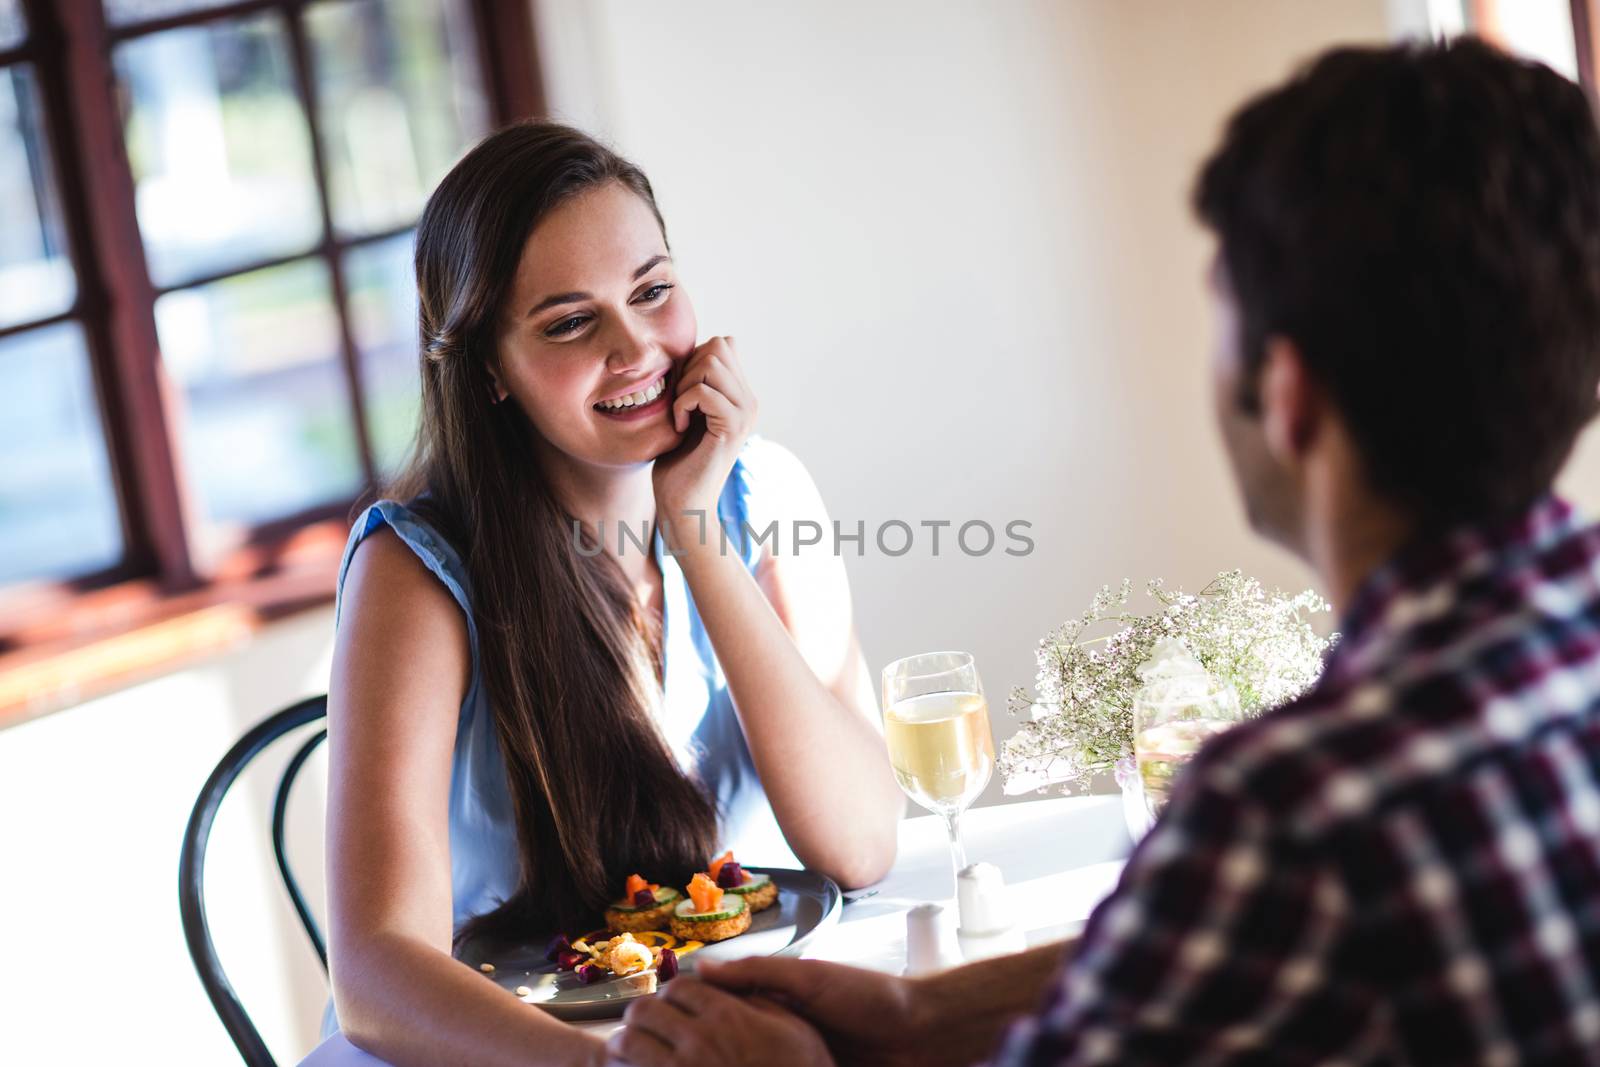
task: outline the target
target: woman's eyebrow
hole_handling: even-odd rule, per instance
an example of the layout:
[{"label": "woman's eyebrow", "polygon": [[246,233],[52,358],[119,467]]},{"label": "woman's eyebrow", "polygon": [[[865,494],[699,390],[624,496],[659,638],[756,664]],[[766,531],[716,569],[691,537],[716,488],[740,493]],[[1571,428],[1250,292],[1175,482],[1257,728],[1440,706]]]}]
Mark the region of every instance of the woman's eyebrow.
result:
[{"label": "woman's eyebrow", "polygon": [[527,312],[527,317],[531,317],[551,307],[563,304],[580,302],[591,298],[590,294],[582,292],[569,292],[551,295],[545,298]]},{"label": "woman's eyebrow", "polygon": [[657,254],[644,262],[640,267],[636,269],[633,275],[633,280],[638,280],[657,265],[663,262],[670,262],[671,256],[664,254]]},{"label": "woman's eyebrow", "polygon": [[[550,295],[542,300],[527,312],[528,318],[551,307],[563,304],[579,302],[593,298],[590,293],[574,291]],[[632,279],[637,280],[661,263],[671,261],[671,256],[664,254],[657,254],[647,260],[633,272]]]}]

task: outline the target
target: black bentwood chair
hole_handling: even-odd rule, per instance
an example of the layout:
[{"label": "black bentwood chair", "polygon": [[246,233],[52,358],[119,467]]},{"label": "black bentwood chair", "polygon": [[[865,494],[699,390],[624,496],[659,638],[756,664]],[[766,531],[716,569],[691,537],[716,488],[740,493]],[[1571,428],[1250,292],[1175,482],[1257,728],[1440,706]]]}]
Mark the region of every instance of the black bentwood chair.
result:
[{"label": "black bentwood chair", "polygon": [[[206,917],[204,895],[204,872],[207,848],[213,821],[226,793],[248,764],[276,741],[299,728],[326,718],[326,695],[316,695],[269,716],[244,735],[221,760],[201,790],[186,829],[180,857],[179,894],[182,923],[189,951],[203,986],[223,1024],[247,1065],[254,1067],[276,1067],[275,1061],[224,973],[216,953]],[[326,972],[327,960],[324,939],[289,867],[284,844],[285,819],[291,788],[304,763],[328,734],[324,726],[309,737],[287,764],[277,787],[273,809],[272,838],[277,865],[289,897]]]}]

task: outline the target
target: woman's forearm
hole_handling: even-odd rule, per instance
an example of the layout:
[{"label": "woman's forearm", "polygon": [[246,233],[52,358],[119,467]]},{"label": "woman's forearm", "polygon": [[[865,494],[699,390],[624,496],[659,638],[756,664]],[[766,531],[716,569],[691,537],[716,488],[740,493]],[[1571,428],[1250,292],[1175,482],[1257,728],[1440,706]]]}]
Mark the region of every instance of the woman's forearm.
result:
[{"label": "woman's forearm", "polygon": [[464,1062],[486,1065],[560,1064],[598,1067],[604,1060],[602,1042],[530,1005],[438,949],[408,937],[371,938],[356,951],[335,953],[333,978],[341,1030],[351,1043],[396,1067]]},{"label": "woman's forearm", "polygon": [[802,862],[855,886],[880,879],[893,861],[898,822],[904,801],[892,776],[882,739],[871,723],[843,703],[814,673],[742,561],[712,540],[684,547],[678,559],[720,662],[766,792],[790,846]]}]

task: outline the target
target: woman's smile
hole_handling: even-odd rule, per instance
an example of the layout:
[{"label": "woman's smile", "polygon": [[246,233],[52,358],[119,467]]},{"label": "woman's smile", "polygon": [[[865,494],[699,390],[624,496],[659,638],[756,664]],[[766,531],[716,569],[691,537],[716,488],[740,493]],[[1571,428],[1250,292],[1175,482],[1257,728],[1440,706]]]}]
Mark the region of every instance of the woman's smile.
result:
[{"label": "woman's smile", "polygon": [[630,392],[621,394],[592,405],[593,410],[611,420],[633,421],[650,417],[664,412],[671,400],[669,384],[670,368],[648,383]]}]

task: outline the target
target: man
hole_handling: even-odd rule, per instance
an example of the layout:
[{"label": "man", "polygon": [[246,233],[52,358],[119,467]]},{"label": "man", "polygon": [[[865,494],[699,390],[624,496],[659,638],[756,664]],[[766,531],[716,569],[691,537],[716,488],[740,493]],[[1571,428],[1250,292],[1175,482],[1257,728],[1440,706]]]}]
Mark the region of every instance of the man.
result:
[{"label": "man", "polygon": [[754,959],[703,970],[633,1009],[612,1050],[635,1064],[821,1063],[837,1059],[960,1064],[994,1054],[1000,1064],[1600,1063],[1600,528],[1581,526],[1549,487],[1600,402],[1600,137],[1582,91],[1548,70],[1467,39],[1453,44],[1335,51],[1236,114],[1196,184],[1196,211],[1219,241],[1210,279],[1219,327],[1213,379],[1220,426],[1254,528],[1308,560],[1343,613],[1342,638],[1311,694],[1213,741],[1184,775],[1170,804],[1074,947],[1042,949],[913,981],[812,961]]}]

